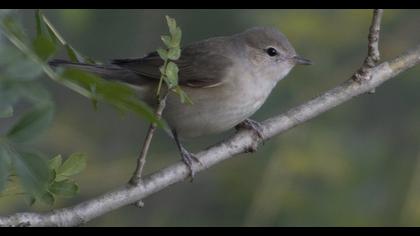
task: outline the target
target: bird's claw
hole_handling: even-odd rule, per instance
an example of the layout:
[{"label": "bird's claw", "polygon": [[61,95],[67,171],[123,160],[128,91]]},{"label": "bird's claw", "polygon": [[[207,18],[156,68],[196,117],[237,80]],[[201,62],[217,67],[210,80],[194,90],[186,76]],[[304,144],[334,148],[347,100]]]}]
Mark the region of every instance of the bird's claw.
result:
[{"label": "bird's claw", "polygon": [[183,162],[187,165],[190,171],[191,183],[193,180],[195,175],[195,171],[193,167],[194,162],[198,163],[201,165],[202,165],[201,161],[193,154],[188,151],[184,148],[182,146],[181,150],[180,150]]},{"label": "bird's claw", "polygon": [[238,130],[242,129],[246,129],[253,130],[261,140],[264,140],[263,129],[262,125],[258,122],[251,119],[247,119],[245,120],[236,126],[234,127]]},{"label": "bird's claw", "polygon": [[[235,127],[236,130],[245,129],[252,130],[257,136],[262,143],[263,144],[264,144],[264,140],[263,129],[262,125],[256,121],[250,119],[246,119]],[[257,150],[258,142],[254,142],[251,146],[246,149],[245,152],[256,152]]]}]

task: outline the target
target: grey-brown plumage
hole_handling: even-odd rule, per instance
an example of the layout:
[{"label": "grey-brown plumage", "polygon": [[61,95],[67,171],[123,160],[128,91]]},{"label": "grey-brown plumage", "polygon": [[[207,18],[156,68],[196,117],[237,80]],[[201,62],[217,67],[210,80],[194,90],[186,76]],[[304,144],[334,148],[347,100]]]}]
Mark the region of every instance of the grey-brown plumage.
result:
[{"label": "grey-brown plumage", "polygon": [[[217,51],[213,50],[212,48],[218,48],[224,50],[228,45],[223,45],[225,41],[222,37],[217,40],[215,39],[200,42],[190,45],[182,49],[182,53],[180,59],[174,62],[179,66],[179,84],[190,87],[202,87],[213,86],[221,81],[225,72],[233,63],[231,59]],[[160,78],[160,74],[159,67],[164,63],[156,52],[153,52],[143,58],[133,59],[121,59],[113,60],[111,64],[120,66],[120,67],[128,69],[145,78],[153,80],[153,82]]]},{"label": "grey-brown plumage", "polygon": [[[175,61],[179,68],[179,83],[195,104],[191,105],[181,104],[179,98],[173,94],[169,95],[163,115],[174,132],[182,137],[195,137],[224,131],[230,129],[245,120],[257,111],[265,101],[279,80],[284,78],[296,64],[310,64],[310,61],[297,55],[295,50],[284,35],[274,28],[256,27],[235,35],[223,37],[216,37],[190,44],[182,49],[180,60]],[[142,58],[124,59],[113,60],[109,65],[92,65],[73,63],[55,60],[49,63],[56,66],[70,66],[94,73],[106,79],[125,82],[139,87],[139,91],[141,98],[152,106],[156,103],[154,96],[160,76],[159,68],[163,63],[157,53],[153,52]]]}]

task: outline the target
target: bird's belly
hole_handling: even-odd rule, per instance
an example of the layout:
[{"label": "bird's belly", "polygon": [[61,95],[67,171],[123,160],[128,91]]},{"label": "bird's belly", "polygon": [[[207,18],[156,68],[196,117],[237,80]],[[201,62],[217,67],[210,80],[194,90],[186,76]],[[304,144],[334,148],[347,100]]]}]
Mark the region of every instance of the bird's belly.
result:
[{"label": "bird's belly", "polygon": [[255,113],[266,100],[268,94],[256,94],[254,90],[251,95],[240,91],[228,91],[228,94],[221,91],[210,90],[213,88],[207,88],[200,91],[195,90],[188,93],[194,104],[192,105],[179,104],[179,98],[175,95],[168,97],[167,105],[163,115],[173,129],[174,128],[181,137],[188,138],[196,137],[225,131],[230,129]]}]

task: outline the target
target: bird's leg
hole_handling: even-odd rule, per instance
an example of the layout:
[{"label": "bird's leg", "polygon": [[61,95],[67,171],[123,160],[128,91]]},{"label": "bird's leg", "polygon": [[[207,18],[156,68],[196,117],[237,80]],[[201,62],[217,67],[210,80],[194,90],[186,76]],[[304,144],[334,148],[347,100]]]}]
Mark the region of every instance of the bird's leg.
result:
[{"label": "bird's leg", "polygon": [[[235,127],[236,130],[246,129],[253,130],[260,139],[264,142],[263,129],[262,125],[258,122],[248,118],[249,119],[246,119],[237,125]],[[252,153],[252,150],[251,151]]]},{"label": "bird's leg", "polygon": [[200,160],[193,154],[184,148],[179,139],[176,131],[173,128],[172,133],[177,146],[182,158],[183,162],[187,165],[190,170],[191,181],[193,180],[195,173],[194,169],[193,168],[193,163],[194,161],[199,163],[201,164]]}]

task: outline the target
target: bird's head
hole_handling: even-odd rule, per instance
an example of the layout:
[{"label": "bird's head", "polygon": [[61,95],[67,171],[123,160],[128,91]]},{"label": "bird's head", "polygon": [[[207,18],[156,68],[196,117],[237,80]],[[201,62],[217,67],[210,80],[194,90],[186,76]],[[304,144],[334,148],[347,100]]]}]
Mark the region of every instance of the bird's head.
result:
[{"label": "bird's head", "polygon": [[267,27],[254,27],[236,35],[236,39],[243,45],[245,45],[245,55],[249,60],[254,69],[260,74],[264,74],[268,79],[272,79],[279,80],[285,77],[295,65],[309,65],[313,63],[310,60],[298,55],[293,47],[285,36],[275,28]]}]

